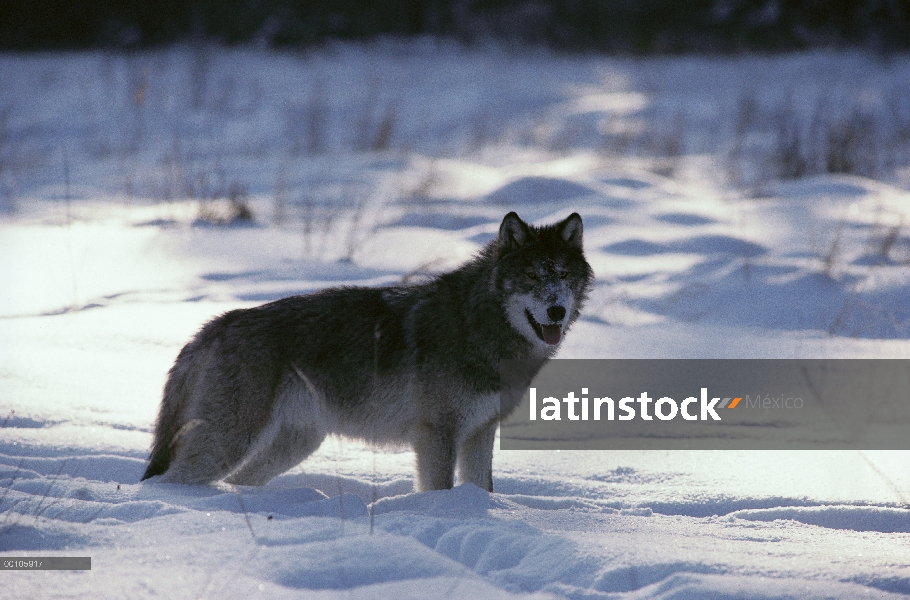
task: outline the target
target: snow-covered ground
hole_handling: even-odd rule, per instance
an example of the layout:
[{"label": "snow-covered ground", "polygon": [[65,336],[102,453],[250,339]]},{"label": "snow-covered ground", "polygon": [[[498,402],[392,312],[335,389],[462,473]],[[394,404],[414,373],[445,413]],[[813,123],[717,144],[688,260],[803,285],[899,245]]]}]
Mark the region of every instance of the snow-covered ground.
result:
[{"label": "snow-covered ground", "polygon": [[[412,493],[412,453],[330,438],[314,456],[263,488],[140,484],[164,377],[180,348],[204,321],[227,310],[339,284],[376,285],[415,279],[457,265],[493,236],[506,211],[543,224],[577,210],[585,220],[585,245],[598,282],[583,319],[569,334],[559,357],[910,358],[910,204],[906,107],[893,101],[910,83],[910,59],[818,54],[743,58],[611,59],[440,47],[427,45],[346,46],[300,55],[211,48],[177,48],[148,54],[0,55],[0,392],[0,551],[6,556],[92,556],[89,572],[3,572],[0,597],[335,598],[886,598],[910,596],[910,452],[496,451],[493,495],[467,485],[443,492]],[[856,170],[877,176],[814,174],[825,152],[811,146],[821,116],[853,113],[872,118],[874,160]],[[771,122],[783,107],[801,130],[806,178],[781,180],[780,128]],[[241,203],[252,211],[253,222],[231,221]]]}]

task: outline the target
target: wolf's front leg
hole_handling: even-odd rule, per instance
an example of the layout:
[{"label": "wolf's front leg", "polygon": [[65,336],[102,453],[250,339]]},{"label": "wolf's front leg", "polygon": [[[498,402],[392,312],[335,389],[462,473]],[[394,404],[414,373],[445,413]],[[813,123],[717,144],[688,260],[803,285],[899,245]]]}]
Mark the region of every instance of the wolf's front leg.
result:
[{"label": "wolf's front leg", "polygon": [[470,482],[489,492],[493,492],[492,467],[492,458],[495,439],[495,434],[498,424],[497,417],[474,431],[463,441],[458,450],[457,463],[458,478],[460,483]]},{"label": "wolf's front leg", "polygon": [[416,457],[417,483],[416,487],[418,491],[423,491],[452,488],[454,484],[455,450],[454,433],[450,428],[435,424],[423,423],[418,426],[414,447]]}]

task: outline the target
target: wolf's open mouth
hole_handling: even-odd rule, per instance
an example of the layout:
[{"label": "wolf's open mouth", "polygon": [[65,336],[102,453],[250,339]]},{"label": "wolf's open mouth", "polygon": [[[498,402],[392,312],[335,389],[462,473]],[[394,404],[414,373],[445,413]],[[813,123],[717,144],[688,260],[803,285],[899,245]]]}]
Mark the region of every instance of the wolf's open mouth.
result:
[{"label": "wolf's open mouth", "polygon": [[561,338],[561,324],[541,324],[536,321],[530,312],[526,309],[526,316],[528,321],[540,339],[551,345],[555,345],[559,343]]}]

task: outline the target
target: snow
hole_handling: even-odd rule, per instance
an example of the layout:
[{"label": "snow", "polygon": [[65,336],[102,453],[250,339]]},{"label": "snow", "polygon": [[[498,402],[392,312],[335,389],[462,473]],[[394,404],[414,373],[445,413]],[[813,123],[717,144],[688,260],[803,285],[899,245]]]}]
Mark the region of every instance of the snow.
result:
[{"label": "snow", "polygon": [[[585,218],[585,248],[598,280],[581,322],[567,335],[560,358],[910,358],[910,193],[901,170],[877,178],[822,173],[790,181],[771,177],[739,189],[723,176],[737,99],[750,92],[765,105],[804,89],[803,108],[832,88],[840,100],[854,92],[872,106],[910,80],[910,60],[816,53],[772,57],[613,59],[456,48],[430,42],[420,45],[340,46],[299,56],[248,49],[178,48],[123,56],[103,53],[0,55],[0,74],[17,85],[0,88],[0,539],[3,556],[92,556],[91,572],[5,572],[2,597],[335,598],[893,598],[910,596],[910,453],[880,451],[499,451],[494,455],[495,494],[466,484],[447,491],[413,493],[413,453],[330,438],[314,456],[262,488],[140,483],[165,375],[180,348],[206,320],[225,311],[336,285],[380,285],[419,278],[458,265],[494,236],[506,211],[543,224],[577,211]],[[679,155],[667,155],[664,142],[634,133],[672,127],[685,121]],[[256,219],[227,225],[231,192],[248,203]]]}]

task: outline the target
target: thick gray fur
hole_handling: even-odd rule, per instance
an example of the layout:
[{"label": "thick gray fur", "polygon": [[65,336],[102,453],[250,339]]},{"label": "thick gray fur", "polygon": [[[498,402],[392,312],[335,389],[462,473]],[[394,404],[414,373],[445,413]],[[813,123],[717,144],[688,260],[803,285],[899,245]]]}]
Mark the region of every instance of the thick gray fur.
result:
[{"label": "thick gray fur", "polygon": [[[164,482],[200,484],[223,479],[234,484],[261,485],[302,461],[317,449],[327,435],[335,434],[379,444],[410,444],[416,452],[417,490],[450,489],[457,478],[491,491],[494,436],[500,417],[499,360],[528,360],[535,373],[555,352],[566,330],[576,321],[594,278],[582,251],[582,220],[576,213],[556,224],[543,227],[528,226],[514,212],[506,215],[494,240],[469,262],[426,283],[380,288],[342,287],[283,299],[254,308],[230,311],[208,322],[182,350],[169,373],[156,425],[150,461],[143,480],[161,474]],[[549,344],[544,339],[542,325],[549,333]]]}]

